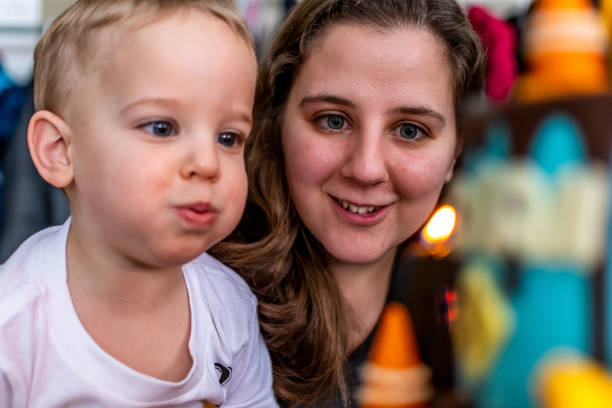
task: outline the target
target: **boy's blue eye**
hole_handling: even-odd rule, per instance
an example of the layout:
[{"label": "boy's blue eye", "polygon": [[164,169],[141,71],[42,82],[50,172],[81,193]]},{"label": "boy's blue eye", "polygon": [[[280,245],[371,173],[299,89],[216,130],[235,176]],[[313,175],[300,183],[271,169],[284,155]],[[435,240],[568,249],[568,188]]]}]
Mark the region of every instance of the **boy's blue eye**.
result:
[{"label": "boy's blue eye", "polygon": [[142,129],[156,136],[163,137],[173,136],[173,135],[177,134],[176,130],[173,124],[167,121],[153,121],[143,125]]},{"label": "boy's blue eye", "polygon": [[234,133],[230,132],[223,132],[218,135],[217,140],[219,143],[226,147],[232,147],[236,144],[238,143],[239,139],[238,135]]}]

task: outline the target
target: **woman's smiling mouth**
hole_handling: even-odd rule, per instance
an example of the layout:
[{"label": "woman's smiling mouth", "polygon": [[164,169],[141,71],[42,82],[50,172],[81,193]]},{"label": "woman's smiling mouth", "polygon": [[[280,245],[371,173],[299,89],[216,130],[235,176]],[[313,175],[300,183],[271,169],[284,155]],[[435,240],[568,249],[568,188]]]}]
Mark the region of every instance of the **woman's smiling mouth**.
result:
[{"label": "woman's smiling mouth", "polygon": [[337,199],[339,203],[344,209],[356,214],[362,214],[371,213],[378,210],[381,207],[375,206],[358,206],[346,201]]},{"label": "woman's smiling mouth", "polygon": [[359,204],[349,201],[338,198],[330,195],[330,196],[344,211],[346,213],[349,215],[357,215],[357,216],[370,218],[381,213],[381,210],[389,207],[389,205],[381,205]]}]

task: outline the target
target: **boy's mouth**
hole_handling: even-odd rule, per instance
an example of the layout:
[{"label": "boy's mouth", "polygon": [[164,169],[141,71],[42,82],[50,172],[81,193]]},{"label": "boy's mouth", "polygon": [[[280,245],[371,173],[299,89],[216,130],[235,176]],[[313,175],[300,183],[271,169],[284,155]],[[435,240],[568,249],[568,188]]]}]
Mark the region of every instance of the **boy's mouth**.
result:
[{"label": "boy's mouth", "polygon": [[180,217],[191,226],[200,229],[209,227],[215,220],[218,212],[215,207],[208,203],[200,202],[193,203],[179,206],[177,208]]},{"label": "boy's mouth", "polygon": [[190,204],[182,206],[178,207],[190,210],[197,213],[204,213],[214,211],[212,212],[216,211],[213,206],[207,203],[202,202],[198,202]]}]

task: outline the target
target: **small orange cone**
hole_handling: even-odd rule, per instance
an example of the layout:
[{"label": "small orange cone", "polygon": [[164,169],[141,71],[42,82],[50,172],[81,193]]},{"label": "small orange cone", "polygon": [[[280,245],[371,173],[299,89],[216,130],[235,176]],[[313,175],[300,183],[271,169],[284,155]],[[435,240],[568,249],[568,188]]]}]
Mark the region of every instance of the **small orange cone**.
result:
[{"label": "small orange cone", "polygon": [[203,408],[215,408],[215,406],[211,403],[207,401],[205,402],[204,403]]},{"label": "small orange cone", "polygon": [[589,0],[541,0],[536,2],[533,10],[527,21],[523,42],[524,46],[523,53],[529,69],[520,77],[515,90],[518,100],[526,102],[532,102],[585,93],[602,93],[608,90],[607,52],[608,38],[604,21],[602,16]]},{"label": "small orange cone", "polygon": [[381,318],[380,324],[374,339],[368,362],[363,369],[363,384],[360,392],[359,399],[361,408],[424,408],[432,395],[432,390],[429,383],[430,370],[421,362],[410,315],[406,307],[399,303],[390,303],[386,307]]}]

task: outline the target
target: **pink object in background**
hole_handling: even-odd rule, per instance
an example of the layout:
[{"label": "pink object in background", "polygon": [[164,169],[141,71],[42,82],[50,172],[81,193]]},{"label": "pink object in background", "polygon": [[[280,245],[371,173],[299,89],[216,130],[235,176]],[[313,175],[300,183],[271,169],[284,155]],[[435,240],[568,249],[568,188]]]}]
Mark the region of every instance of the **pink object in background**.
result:
[{"label": "pink object in background", "polygon": [[491,100],[498,101],[502,101],[506,99],[510,93],[513,84],[518,74],[518,68],[515,54],[517,45],[517,37],[514,28],[508,23],[494,16],[483,7],[473,6],[468,9],[468,17],[474,28],[480,37],[487,54],[487,65],[486,94]]}]

